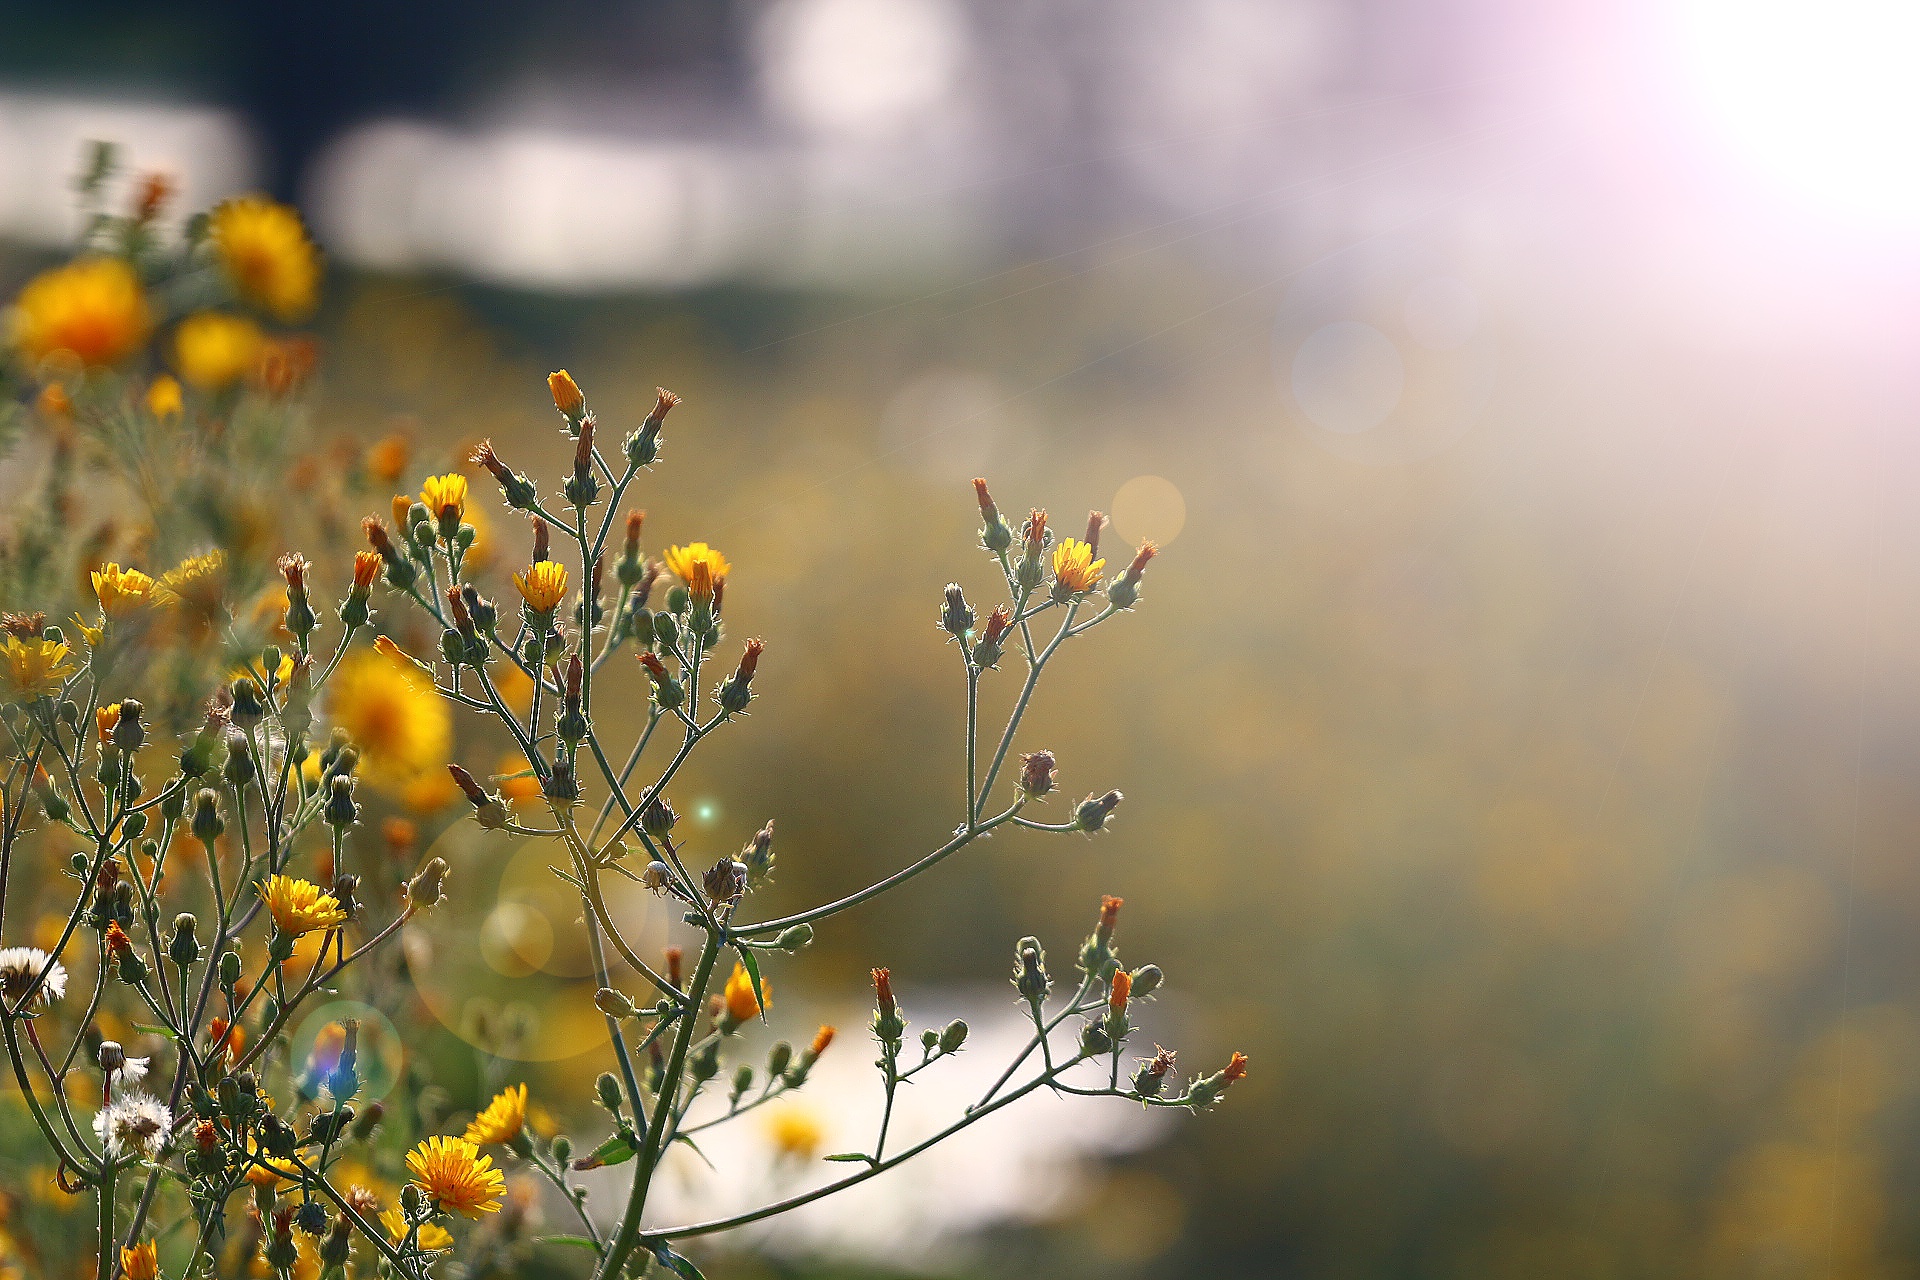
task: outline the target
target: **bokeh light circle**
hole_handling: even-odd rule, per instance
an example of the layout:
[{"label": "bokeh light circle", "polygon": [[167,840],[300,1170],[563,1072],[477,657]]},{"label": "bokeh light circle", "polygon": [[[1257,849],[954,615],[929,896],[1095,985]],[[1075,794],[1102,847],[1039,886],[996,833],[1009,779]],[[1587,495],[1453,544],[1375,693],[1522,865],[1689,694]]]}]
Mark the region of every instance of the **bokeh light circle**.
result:
[{"label": "bokeh light circle", "polygon": [[1186,521],[1186,503],[1181,490],[1169,480],[1156,475],[1141,475],[1127,481],[1116,492],[1108,510],[1115,531],[1130,545],[1149,539],[1164,547],[1179,535]]},{"label": "bokeh light circle", "polygon": [[1494,389],[1500,354],[1485,294],[1470,266],[1471,254],[1441,236],[1431,240],[1381,238],[1327,256],[1296,275],[1277,315],[1274,332],[1274,375],[1289,409],[1288,421],[1329,452],[1366,463],[1397,464],[1418,460],[1450,447],[1480,419]]},{"label": "bokeh light circle", "polygon": [[405,1045],[396,1026],[382,1011],[358,1001],[338,999],[313,1009],[299,1025],[291,1040],[291,1060],[306,1091],[312,1094],[338,1061],[342,1029],[348,1020],[358,1022],[355,1065],[360,1087],[353,1100],[360,1105],[385,1098],[402,1076],[406,1059]]},{"label": "bokeh light circle", "polygon": [[1379,426],[1398,407],[1405,387],[1405,369],[1397,346],[1376,328],[1357,320],[1337,320],[1313,332],[1294,354],[1290,382],[1298,406],[1317,426],[1341,434],[1356,434]]},{"label": "bokeh light circle", "polygon": [[[456,1036],[499,1057],[523,1061],[555,1061],[600,1049],[607,1041],[605,1021],[592,1003],[598,985],[579,892],[553,873],[556,867],[572,872],[568,849],[557,840],[530,840],[456,823],[423,856],[444,856],[456,870],[449,880],[449,899],[431,911],[418,914],[402,928],[403,945],[418,994],[430,1013]],[[602,887],[610,913],[637,954],[657,954],[667,938],[666,906],[635,883],[611,871],[602,875]],[[632,978],[609,946],[607,954],[613,983],[621,986]]]}]

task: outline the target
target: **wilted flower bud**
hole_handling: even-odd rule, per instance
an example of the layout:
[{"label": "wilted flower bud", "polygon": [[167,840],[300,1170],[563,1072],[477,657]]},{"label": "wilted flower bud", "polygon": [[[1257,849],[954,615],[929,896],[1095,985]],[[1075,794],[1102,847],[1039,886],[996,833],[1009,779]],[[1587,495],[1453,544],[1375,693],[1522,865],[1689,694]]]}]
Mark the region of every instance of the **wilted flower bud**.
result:
[{"label": "wilted flower bud", "polygon": [[1077,808],[1075,817],[1079,829],[1089,833],[1101,830],[1114,810],[1124,797],[1118,790],[1112,790],[1101,796],[1090,795]]},{"label": "wilted flower bud", "polygon": [[642,874],[642,883],[646,888],[659,892],[664,891],[670,881],[670,872],[665,863],[655,860],[649,862]]},{"label": "wilted flower bud", "polygon": [[635,1007],[629,997],[617,990],[609,987],[601,987],[596,992],[594,1001],[597,1008],[605,1015],[616,1020],[623,1020],[634,1015]]},{"label": "wilted flower bud", "polygon": [[940,621],[941,628],[956,639],[964,642],[967,633],[972,629],[975,615],[966,602],[962,588],[957,583],[950,583],[945,587],[943,608]]},{"label": "wilted flower bud", "polygon": [[678,821],[677,814],[667,797],[662,794],[655,794],[641,814],[641,828],[656,840],[670,833]]},{"label": "wilted flower bud", "polygon": [[102,1071],[110,1074],[125,1067],[126,1057],[123,1048],[118,1042],[111,1040],[103,1040],[97,1050],[97,1058]]},{"label": "wilted flower bud", "polygon": [[496,455],[489,440],[481,443],[476,449],[472,460],[485,467],[501,487],[506,501],[510,507],[519,510],[530,510],[537,502],[537,492],[535,486],[524,476],[511,471]]},{"label": "wilted flower bud", "polygon": [[749,882],[756,885],[770,878],[773,871],[776,857],[773,847],[774,822],[770,819],[767,823],[742,850],[738,859],[748,867]]},{"label": "wilted flower bud", "polygon": [[1013,983],[1021,996],[1031,1002],[1043,1001],[1051,991],[1051,980],[1046,970],[1044,950],[1037,938],[1029,936],[1021,939],[1017,945]]},{"label": "wilted flower bud", "polygon": [[972,653],[974,665],[983,669],[991,669],[997,666],[1003,654],[1006,634],[1010,628],[1012,615],[1009,607],[1003,604],[995,607],[989,616]]},{"label": "wilted flower bud", "polygon": [[1143,1062],[1132,1081],[1134,1091],[1142,1097],[1158,1097],[1164,1089],[1166,1078],[1174,1066],[1176,1055],[1174,1051],[1157,1046],[1154,1058]]},{"label": "wilted flower bud", "polygon": [[1044,750],[1022,755],[1021,791],[1029,799],[1040,799],[1055,790],[1056,758],[1051,751]]},{"label": "wilted flower bud", "polygon": [[350,1256],[351,1246],[351,1221],[344,1213],[336,1218],[320,1248],[320,1258],[324,1267],[337,1269],[344,1267]]},{"label": "wilted flower bud", "polygon": [[736,714],[745,710],[753,697],[750,686],[757,669],[757,664],[765,647],[762,639],[748,639],[737,669],[733,676],[722,685],[717,695],[717,700],[724,711],[730,714]]},{"label": "wilted flower bud", "polygon": [[449,772],[460,789],[476,810],[476,818],[485,829],[498,829],[506,824],[508,817],[505,805],[500,798],[484,790],[469,771],[457,764],[448,764]]},{"label": "wilted flower bud", "polygon": [[747,870],[743,864],[727,859],[720,859],[703,876],[703,887],[710,902],[717,906],[737,900],[745,891],[747,880]]},{"label": "wilted flower bud", "polygon": [[444,881],[449,869],[445,858],[433,857],[408,884],[407,894],[410,907],[416,909],[430,908],[443,898]]}]

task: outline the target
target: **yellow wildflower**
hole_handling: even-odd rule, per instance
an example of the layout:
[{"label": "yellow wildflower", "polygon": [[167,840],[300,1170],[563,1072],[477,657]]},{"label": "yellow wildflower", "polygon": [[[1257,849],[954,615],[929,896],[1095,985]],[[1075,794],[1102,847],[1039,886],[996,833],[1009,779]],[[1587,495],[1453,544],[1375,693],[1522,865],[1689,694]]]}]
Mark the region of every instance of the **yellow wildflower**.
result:
[{"label": "yellow wildflower", "polygon": [[223,202],[211,212],[210,237],[237,293],[283,321],[294,321],[310,313],[316,304],[320,271],[319,256],[295,211],[261,196],[247,196]]},{"label": "yellow wildflower", "polygon": [[70,351],[88,366],[108,366],[119,362],[144,344],[152,328],[152,314],[133,268],[122,259],[90,256],[51,270],[33,279],[20,294],[10,317],[8,342],[30,362],[37,362],[57,351]]},{"label": "yellow wildflower", "polygon": [[506,1186],[504,1175],[494,1167],[491,1157],[480,1154],[477,1147],[463,1138],[436,1136],[423,1141],[407,1155],[406,1162],[413,1182],[442,1210],[456,1211],[471,1218],[497,1211]]},{"label": "yellow wildflower", "polygon": [[[752,981],[742,965],[736,963],[725,987],[723,999],[726,1013],[735,1022],[746,1022],[759,1015],[760,1005],[756,1002]],[[770,985],[763,980],[761,984],[762,995],[770,1007]]]},{"label": "yellow wildflower", "polygon": [[1052,564],[1058,591],[1071,595],[1090,591],[1096,586],[1105,563],[1105,559],[1095,559],[1093,547],[1089,544],[1072,538],[1065,538],[1053,549]]},{"label": "yellow wildflower", "polygon": [[187,558],[161,576],[153,590],[155,597],[163,603],[178,604],[184,601],[206,607],[217,603],[224,585],[225,552],[217,548],[204,554]]},{"label": "yellow wildflower", "polygon": [[95,715],[100,742],[104,744],[111,741],[112,732],[119,722],[121,708],[119,702],[96,708]]},{"label": "yellow wildflower", "polygon": [[346,915],[335,898],[310,881],[282,875],[271,875],[260,890],[278,930],[284,935],[297,936],[319,929],[335,927],[345,922]]},{"label": "yellow wildflower", "polygon": [[467,1127],[464,1136],[465,1141],[479,1146],[509,1143],[521,1133],[525,1120],[527,1101],[527,1085],[522,1083],[498,1093]]},{"label": "yellow wildflower", "polygon": [[[454,1242],[451,1233],[441,1226],[432,1222],[421,1222],[415,1239],[422,1251],[435,1252],[451,1248]],[[398,1244],[404,1241],[408,1230],[405,1220],[398,1206],[391,1206],[380,1214],[380,1221],[387,1231],[393,1243]]]},{"label": "yellow wildflower", "polygon": [[157,420],[166,421],[180,417],[184,411],[183,391],[180,382],[170,375],[163,374],[154,378],[146,392],[145,403],[149,413]]},{"label": "yellow wildflower", "polygon": [[131,611],[152,602],[157,584],[149,575],[136,569],[124,569],[116,563],[107,563],[91,573],[93,589],[105,615],[110,618],[124,617]]},{"label": "yellow wildflower", "polygon": [[675,546],[665,550],[665,562],[668,570],[684,582],[695,599],[711,603],[716,591],[723,586],[731,567],[724,555],[704,542],[696,542],[687,546]]},{"label": "yellow wildflower", "polygon": [[77,669],[67,661],[70,651],[66,644],[39,637],[24,640],[9,633],[0,649],[0,661],[4,662],[5,673],[9,683],[22,696],[35,697],[57,691],[64,680]]},{"label": "yellow wildflower", "polygon": [[132,1247],[122,1247],[120,1251],[120,1268],[125,1280],[156,1280],[158,1273],[157,1243],[149,1240]]},{"label": "yellow wildflower", "polygon": [[206,311],[189,316],[180,323],[174,333],[174,365],[187,383],[203,391],[219,391],[240,380],[255,369],[264,346],[265,336],[254,321],[224,312]]},{"label": "yellow wildflower", "polygon": [[327,686],[329,719],[345,732],[361,753],[361,774],[371,786],[397,798],[425,774],[444,770],[452,748],[452,717],[447,705],[436,690],[430,673],[383,637],[375,650],[355,648],[343,659]]},{"label": "yellow wildflower", "polygon": [[511,579],[529,608],[539,613],[551,612],[565,596],[568,577],[566,569],[559,562],[549,560],[534,563],[525,574],[514,574]]},{"label": "yellow wildflower", "polygon": [[429,478],[424,483],[420,500],[436,519],[446,520],[451,513],[451,518],[458,521],[464,514],[469,482],[465,475],[456,472]]},{"label": "yellow wildflower", "polygon": [[768,1109],[764,1122],[767,1135],[779,1157],[803,1161],[811,1159],[825,1139],[825,1128],[814,1108],[798,1101],[788,1101]]},{"label": "yellow wildflower", "polygon": [[584,410],[584,396],[572,377],[565,369],[549,374],[548,385],[556,408],[570,419],[578,419]]}]

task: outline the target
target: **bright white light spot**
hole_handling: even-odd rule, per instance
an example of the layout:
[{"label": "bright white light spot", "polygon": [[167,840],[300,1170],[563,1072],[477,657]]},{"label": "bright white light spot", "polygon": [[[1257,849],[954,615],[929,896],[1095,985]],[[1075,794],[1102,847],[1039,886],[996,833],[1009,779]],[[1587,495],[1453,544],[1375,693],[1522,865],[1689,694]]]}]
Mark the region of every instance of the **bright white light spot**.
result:
[{"label": "bright white light spot", "polygon": [[771,103],[796,124],[820,134],[857,137],[900,132],[946,101],[958,81],[970,42],[962,20],[947,0],[786,0],[770,10],[759,31],[763,81]]},{"label": "bright white light spot", "polygon": [[1315,424],[1328,431],[1348,435],[1367,431],[1383,423],[1400,403],[1405,383],[1405,371],[1401,355],[1390,339],[1370,325],[1354,320],[1339,320],[1324,326],[1306,338],[1294,356],[1291,373],[1292,391],[1301,409]]},{"label": "bright white light spot", "polygon": [[693,813],[696,822],[704,826],[710,826],[717,821],[720,815],[720,807],[717,802],[711,799],[701,799],[696,802]]},{"label": "bright white light spot", "polygon": [[1760,171],[1813,203],[1841,211],[1906,222],[1920,216],[1920,73],[1920,5],[1911,0],[1687,0],[1682,12],[1681,34],[1688,77],[1734,146]]}]

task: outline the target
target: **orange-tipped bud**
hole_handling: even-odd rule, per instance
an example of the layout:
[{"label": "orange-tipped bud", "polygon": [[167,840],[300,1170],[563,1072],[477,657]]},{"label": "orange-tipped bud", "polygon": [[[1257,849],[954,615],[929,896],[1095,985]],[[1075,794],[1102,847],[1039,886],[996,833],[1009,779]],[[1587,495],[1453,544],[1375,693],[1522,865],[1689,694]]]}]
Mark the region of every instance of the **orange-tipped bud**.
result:
[{"label": "orange-tipped bud", "polygon": [[1042,552],[1045,540],[1047,518],[1046,511],[1039,509],[1032,509],[1025,530],[1025,553],[1029,558],[1037,560]]},{"label": "orange-tipped bud", "polygon": [[157,218],[179,187],[171,175],[156,171],[143,175],[137,188],[134,203],[134,217],[141,222],[150,222]]},{"label": "orange-tipped bud", "polygon": [[997,508],[990,494],[987,481],[983,478],[977,477],[972,481],[983,518],[988,524],[998,519]]},{"label": "orange-tipped bud", "polygon": [[634,511],[627,516],[623,552],[626,557],[637,560],[640,554],[641,541],[646,511]]},{"label": "orange-tipped bud", "polygon": [[832,1025],[822,1025],[818,1030],[809,1048],[809,1052],[816,1058],[825,1052],[834,1040],[837,1031]]},{"label": "orange-tipped bud", "polygon": [[1125,576],[1130,585],[1138,586],[1147,565],[1158,552],[1157,545],[1150,541],[1143,541],[1126,571]]},{"label": "orange-tipped bud", "polygon": [[663,682],[671,678],[667,669],[658,656],[650,651],[643,651],[637,656],[655,682]]},{"label": "orange-tipped bud", "polygon": [[376,517],[368,516],[362,520],[363,531],[374,551],[388,564],[398,563],[399,557],[386,528]]},{"label": "orange-tipped bud", "polygon": [[394,529],[405,531],[409,526],[409,520],[413,499],[403,494],[394,494],[390,501],[390,505]]},{"label": "orange-tipped bud", "polygon": [[536,564],[550,560],[550,528],[546,520],[539,516],[534,516],[531,521],[533,529],[533,543],[531,561]]},{"label": "orange-tipped bud", "polygon": [[677,946],[670,946],[665,949],[664,955],[667,977],[670,984],[677,989],[681,988],[684,954],[683,949]]},{"label": "orange-tipped bud", "polygon": [[1230,1061],[1221,1073],[1222,1084],[1229,1085],[1245,1077],[1247,1073],[1248,1059],[1246,1055],[1237,1051],[1231,1054]]},{"label": "orange-tipped bud", "polygon": [[989,646],[999,646],[1010,628],[1012,615],[1010,610],[1005,604],[996,606],[989,616],[983,629],[982,641]]},{"label": "orange-tipped bud", "polygon": [[363,551],[355,553],[353,577],[353,591],[363,594],[369,590],[382,565],[383,557],[376,551]]},{"label": "orange-tipped bud", "polygon": [[584,395],[569,373],[565,369],[549,374],[547,381],[555,407],[570,420],[578,420],[584,410]]},{"label": "orange-tipped bud", "polygon": [[1124,902],[1123,898],[1103,894],[1097,930],[1097,935],[1103,945],[1110,939],[1117,925],[1120,910]]},{"label": "orange-tipped bud", "polygon": [[455,628],[464,634],[472,631],[473,623],[461,590],[457,585],[451,585],[446,589],[445,593]]},{"label": "orange-tipped bud", "polygon": [[132,944],[118,922],[113,922],[109,926],[105,936],[105,943],[110,952],[117,956],[125,954],[132,949]]},{"label": "orange-tipped bud", "polygon": [[682,398],[674,393],[662,387],[657,387],[655,405],[643,423],[643,430],[648,429],[657,432],[669,412],[682,402]]},{"label": "orange-tipped bud", "polygon": [[891,986],[889,969],[882,967],[871,970],[879,1009],[884,1016],[891,1017],[897,1012],[897,1006]]},{"label": "orange-tipped bud", "polygon": [[757,665],[765,646],[761,639],[755,638],[747,640],[735,677],[743,683],[750,682],[757,670]]},{"label": "orange-tipped bud", "polygon": [[1119,969],[1113,974],[1108,1002],[1110,1016],[1116,1020],[1124,1017],[1130,996],[1132,980],[1129,972],[1123,969]]}]

